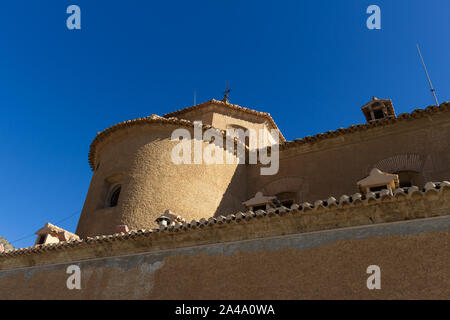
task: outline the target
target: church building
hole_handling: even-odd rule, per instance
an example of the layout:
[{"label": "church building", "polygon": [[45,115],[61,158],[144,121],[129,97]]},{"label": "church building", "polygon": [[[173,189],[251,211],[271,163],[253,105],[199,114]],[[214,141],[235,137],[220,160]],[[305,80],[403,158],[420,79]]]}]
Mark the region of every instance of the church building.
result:
[{"label": "church building", "polygon": [[[98,133],[90,146],[88,162],[93,174],[76,231],[70,232],[48,223],[38,231],[34,247],[0,251],[0,299],[280,299],[450,299],[450,254],[450,102],[415,110],[410,113],[396,114],[392,100],[373,98],[360,108],[362,123],[288,141],[270,114],[233,104],[225,96],[222,100],[211,100],[162,115],[156,115],[120,122]],[[210,150],[234,160],[226,163],[173,163],[173,149],[181,141],[173,138],[174,132],[182,128],[193,137],[188,150]],[[225,147],[230,129],[266,133],[277,144],[265,144],[260,140],[253,146],[248,136],[233,140],[233,146],[242,145],[245,161],[238,162],[238,153]],[[67,288],[67,268],[72,265],[80,267],[81,288]],[[369,266],[377,265],[381,273],[381,289],[371,288],[367,283]],[[277,163],[276,174],[261,174],[261,169],[268,166],[259,156],[263,148]],[[214,140],[195,139],[195,129],[204,132],[213,129],[217,134]],[[256,152],[258,162],[250,163],[251,152]]]}]

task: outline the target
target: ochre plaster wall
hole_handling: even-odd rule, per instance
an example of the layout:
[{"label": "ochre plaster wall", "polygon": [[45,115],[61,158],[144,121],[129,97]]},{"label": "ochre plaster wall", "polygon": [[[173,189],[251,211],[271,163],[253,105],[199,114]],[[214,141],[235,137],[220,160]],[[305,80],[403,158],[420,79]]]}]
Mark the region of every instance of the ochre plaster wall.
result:
[{"label": "ochre plaster wall", "polygon": [[[386,224],[248,241],[227,243],[125,256],[94,259],[69,263],[0,271],[0,299],[450,299],[450,256],[448,252],[450,241],[450,217],[440,217],[423,220]],[[79,265],[81,270],[81,290],[69,290],[66,286],[66,267],[71,264]],[[368,265],[378,265],[381,270],[381,290],[369,290],[365,284],[369,276],[366,272]]]},{"label": "ochre plaster wall", "polygon": [[[298,194],[296,200],[300,202],[304,201],[313,202],[317,200],[325,200],[331,196],[338,197],[343,194],[350,195],[359,191],[356,182],[369,175],[370,170],[382,160],[393,157],[400,161],[391,164],[392,169],[413,170],[419,169],[421,188],[427,181],[437,181],[450,180],[450,112],[442,112],[427,117],[394,123],[325,139],[317,142],[304,144],[280,150],[280,167],[277,175],[269,176],[261,176],[259,166],[249,166],[248,199],[254,196],[257,191],[262,191],[267,195],[274,195],[280,192],[294,192]],[[389,161],[387,161],[386,170],[390,168]],[[401,162],[413,161],[411,164]]]}]

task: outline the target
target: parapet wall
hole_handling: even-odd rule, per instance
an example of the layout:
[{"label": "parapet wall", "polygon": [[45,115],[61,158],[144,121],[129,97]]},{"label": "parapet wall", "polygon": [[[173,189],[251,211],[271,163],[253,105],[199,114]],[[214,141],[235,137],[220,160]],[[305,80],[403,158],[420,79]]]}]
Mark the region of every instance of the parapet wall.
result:
[{"label": "parapet wall", "polygon": [[[104,299],[108,298],[217,299],[223,298],[232,299],[387,298],[450,298],[450,277],[448,248],[450,243],[450,182],[428,183],[423,191],[414,186],[407,190],[397,189],[394,196],[384,192],[363,197],[358,194],[298,205],[287,208],[269,209],[195,221],[163,229],[135,230],[125,233],[15,250],[0,254],[0,299],[13,298]],[[384,287],[378,291],[367,290],[365,269],[372,264],[380,265]],[[65,269],[72,264],[81,266],[82,290],[67,290]]]},{"label": "parapet wall", "polygon": [[[0,271],[0,299],[450,299],[450,277],[448,247],[450,243],[450,216],[439,217],[326,231],[221,243],[168,250],[158,250],[144,253],[78,260],[62,263]],[[80,269],[81,290],[69,290],[65,284],[69,276],[66,272],[69,265],[77,265]],[[369,290],[366,285],[369,275],[366,271],[370,265],[380,266],[381,290]]]}]

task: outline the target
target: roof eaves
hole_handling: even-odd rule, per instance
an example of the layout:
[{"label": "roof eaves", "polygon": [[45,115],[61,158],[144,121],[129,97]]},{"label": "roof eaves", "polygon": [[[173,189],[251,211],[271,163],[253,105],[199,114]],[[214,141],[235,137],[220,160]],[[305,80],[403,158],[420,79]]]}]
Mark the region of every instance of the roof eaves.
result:
[{"label": "roof eaves", "polygon": [[450,111],[450,102],[445,102],[438,106],[429,106],[424,109],[417,109],[409,113],[404,113],[400,114],[395,118],[388,118],[364,124],[358,124],[350,126],[346,128],[340,128],[336,130],[316,134],[313,136],[307,136],[303,138],[285,142],[280,145],[280,150],[282,150],[302,145],[308,143],[315,143],[325,139],[356,132],[361,131],[369,130],[376,127],[380,127],[390,125],[401,121],[417,119],[436,113]]}]

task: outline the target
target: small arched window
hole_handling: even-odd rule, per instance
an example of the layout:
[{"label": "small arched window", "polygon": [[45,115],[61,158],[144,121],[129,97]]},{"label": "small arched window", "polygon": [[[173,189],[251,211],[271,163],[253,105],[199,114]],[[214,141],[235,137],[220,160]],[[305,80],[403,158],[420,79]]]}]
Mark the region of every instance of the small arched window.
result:
[{"label": "small arched window", "polygon": [[278,193],[276,196],[279,201],[280,201],[281,205],[285,206],[285,207],[289,208],[295,203],[296,197],[296,193],[294,192],[281,192],[283,193]]},{"label": "small arched window", "polygon": [[114,207],[117,206],[120,194],[121,188],[121,186],[119,185],[112,190],[109,203],[110,207]]},{"label": "small arched window", "polygon": [[414,186],[419,186],[419,173],[414,171],[399,171],[394,173],[397,174],[399,178],[399,187],[402,188]]},{"label": "small arched window", "polygon": [[46,234],[42,234],[44,235],[40,235],[38,240],[36,244],[44,244],[47,236]]},{"label": "small arched window", "polygon": [[243,134],[243,136],[238,136],[237,138],[245,139],[241,142],[245,143],[246,146],[249,147],[250,139],[248,134],[247,128],[244,127],[239,125],[229,124],[227,127],[227,129],[234,130],[236,130],[236,134],[239,133],[240,130],[242,132],[239,134]]}]

